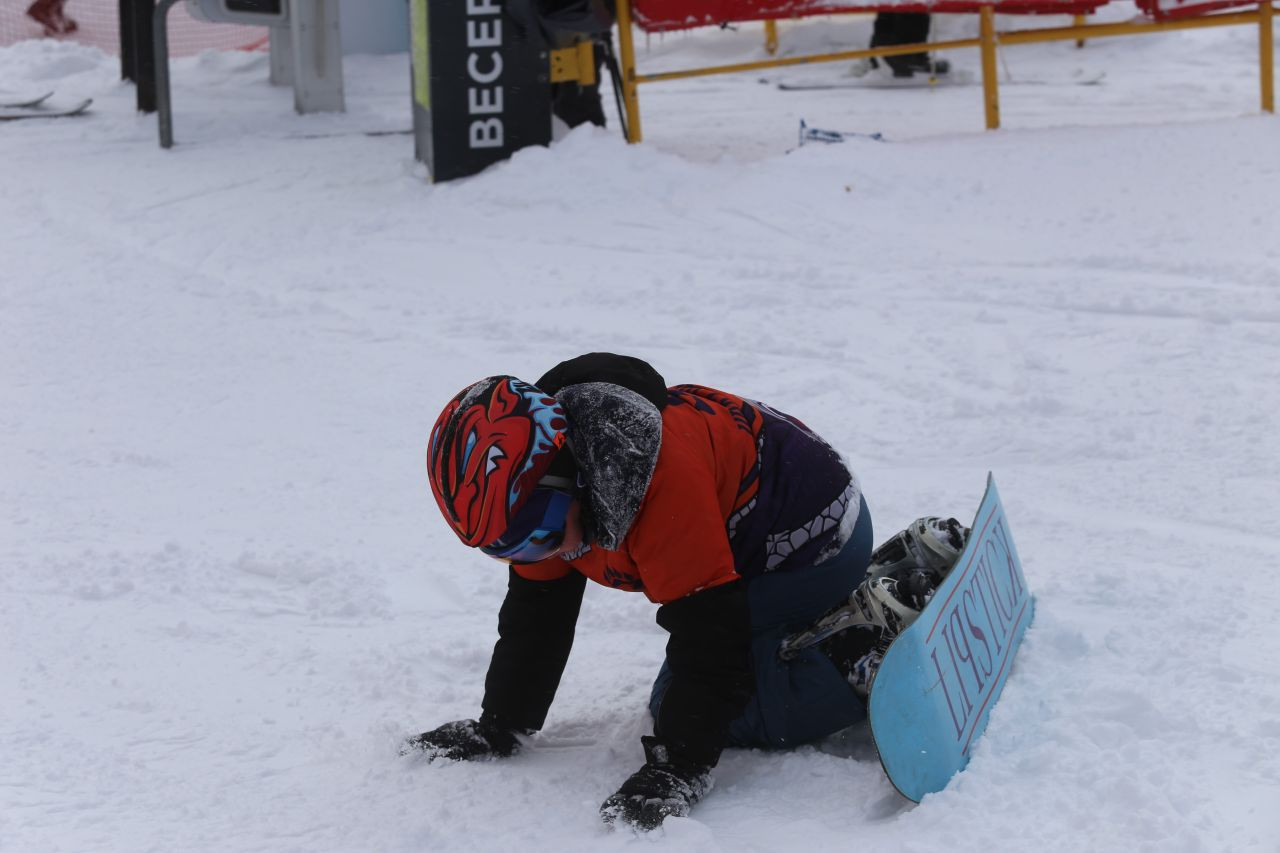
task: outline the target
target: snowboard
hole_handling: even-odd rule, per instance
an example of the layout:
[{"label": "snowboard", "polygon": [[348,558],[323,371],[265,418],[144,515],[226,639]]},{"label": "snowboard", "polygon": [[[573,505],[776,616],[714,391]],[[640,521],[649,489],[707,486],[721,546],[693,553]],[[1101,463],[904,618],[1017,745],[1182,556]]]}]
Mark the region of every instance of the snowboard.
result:
[{"label": "snowboard", "polygon": [[869,714],[872,736],[883,768],[896,790],[917,803],[927,794],[941,791],[967,765],[973,745],[983,733],[991,711],[999,697],[1024,634],[1033,617],[1034,607],[993,477],[989,474],[985,493],[974,520],[970,537],[956,564],[914,623],[894,640],[883,659],[870,692]]}]

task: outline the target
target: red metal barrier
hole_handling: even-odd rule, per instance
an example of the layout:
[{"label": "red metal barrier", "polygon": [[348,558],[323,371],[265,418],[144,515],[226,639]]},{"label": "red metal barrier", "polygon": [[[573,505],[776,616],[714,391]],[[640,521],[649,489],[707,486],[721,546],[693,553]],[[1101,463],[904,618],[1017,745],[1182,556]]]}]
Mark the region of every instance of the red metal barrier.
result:
[{"label": "red metal barrier", "polygon": [[1228,8],[1250,7],[1259,5],[1257,0],[1136,0],[1136,4],[1143,13],[1157,20],[1171,20],[1196,16]]},{"label": "red metal barrier", "polygon": [[[970,0],[922,0],[918,2],[849,2],[845,0],[633,0],[633,20],[647,32],[660,32],[736,22],[760,20],[782,20],[842,13],[863,13],[880,11],[952,13],[978,13],[983,5],[992,5],[999,14],[1089,14],[1110,0],[994,0],[990,4]],[[1212,0],[1223,5],[1235,5],[1237,0]],[[1147,0],[1152,3],[1173,4],[1178,0]]]}]

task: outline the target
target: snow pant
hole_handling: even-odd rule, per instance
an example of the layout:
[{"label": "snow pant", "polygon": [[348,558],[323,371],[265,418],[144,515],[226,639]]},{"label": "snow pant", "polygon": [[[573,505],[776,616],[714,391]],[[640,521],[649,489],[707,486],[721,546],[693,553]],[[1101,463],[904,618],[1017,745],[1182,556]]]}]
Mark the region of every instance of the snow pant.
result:
[{"label": "snow pant", "polygon": [[[930,15],[926,13],[879,12],[874,20],[872,37],[869,45],[873,47],[922,43],[927,42],[930,25]],[[892,69],[928,62],[928,54],[923,52],[909,55],[883,58]]]},{"label": "snow pant", "polygon": [[[863,720],[867,710],[832,661],[817,646],[803,650],[794,659],[784,661],[777,656],[780,643],[786,636],[808,627],[827,611],[845,600],[866,575],[874,537],[869,511],[863,498],[851,537],[837,554],[817,565],[767,574],[747,581],[752,633],[751,654],[756,690],[741,714],[730,726],[729,745],[740,747],[786,748],[816,740]],[[655,717],[672,676],[668,662],[664,661],[651,691],[650,710]]]}]

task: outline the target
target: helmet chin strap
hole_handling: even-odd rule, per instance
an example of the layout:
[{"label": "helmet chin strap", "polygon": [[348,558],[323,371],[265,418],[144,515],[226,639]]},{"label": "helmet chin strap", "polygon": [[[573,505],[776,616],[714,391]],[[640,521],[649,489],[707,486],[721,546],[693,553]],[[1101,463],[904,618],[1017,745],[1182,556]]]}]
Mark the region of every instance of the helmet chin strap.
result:
[{"label": "helmet chin strap", "polygon": [[576,479],[572,477],[558,476],[549,474],[538,480],[538,486],[550,488],[570,493],[573,491],[576,484]]}]

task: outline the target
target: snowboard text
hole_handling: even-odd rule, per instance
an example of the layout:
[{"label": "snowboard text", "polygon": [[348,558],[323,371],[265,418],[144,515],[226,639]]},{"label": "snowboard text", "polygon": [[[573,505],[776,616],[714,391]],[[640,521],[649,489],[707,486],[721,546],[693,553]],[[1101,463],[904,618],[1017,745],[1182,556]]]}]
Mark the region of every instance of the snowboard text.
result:
[{"label": "snowboard text", "polygon": [[982,528],[974,531],[979,540],[967,560],[958,567],[961,577],[936,617],[926,640],[926,649],[949,710],[956,740],[966,753],[977,726],[1008,666],[1014,646],[1011,642],[1026,613],[1029,597],[1011,552],[1008,534],[1002,517],[989,515]]}]

